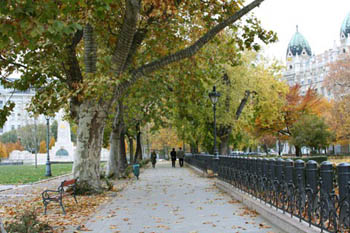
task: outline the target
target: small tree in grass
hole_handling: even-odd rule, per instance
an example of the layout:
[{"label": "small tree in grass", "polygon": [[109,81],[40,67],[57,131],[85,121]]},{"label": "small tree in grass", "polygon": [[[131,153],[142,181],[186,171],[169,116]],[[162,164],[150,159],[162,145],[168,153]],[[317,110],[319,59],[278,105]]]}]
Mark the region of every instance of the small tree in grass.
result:
[{"label": "small tree in grass", "polygon": [[315,115],[304,115],[293,125],[291,129],[292,135],[290,142],[294,145],[300,148],[304,146],[311,148],[313,154],[320,149],[328,146],[332,138],[332,133],[328,129],[328,127],[325,122],[324,119]]}]

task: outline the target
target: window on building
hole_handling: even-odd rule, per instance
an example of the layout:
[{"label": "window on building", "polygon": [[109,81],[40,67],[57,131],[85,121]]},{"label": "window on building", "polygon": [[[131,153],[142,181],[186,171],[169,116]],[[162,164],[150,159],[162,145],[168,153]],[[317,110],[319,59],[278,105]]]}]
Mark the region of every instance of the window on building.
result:
[{"label": "window on building", "polygon": [[343,52],[344,53],[346,53],[346,49],[344,47]]},{"label": "window on building", "polygon": [[308,79],[308,84],[311,84],[312,82],[312,80],[310,79]]},{"label": "window on building", "polygon": [[3,128],[0,128],[0,133],[3,133]]},{"label": "window on building", "polygon": [[324,87],[321,87],[321,92],[323,96],[325,94],[324,89]]},{"label": "window on building", "polygon": [[293,67],[294,66],[290,65],[289,68],[292,69]]},{"label": "window on building", "polygon": [[11,130],[15,130],[15,125],[11,125]]}]

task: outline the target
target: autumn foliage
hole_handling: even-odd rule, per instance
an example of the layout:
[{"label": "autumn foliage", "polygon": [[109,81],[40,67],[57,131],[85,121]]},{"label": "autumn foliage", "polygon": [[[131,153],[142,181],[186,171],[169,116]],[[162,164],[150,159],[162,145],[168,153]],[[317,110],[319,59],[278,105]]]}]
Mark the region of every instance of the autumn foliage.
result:
[{"label": "autumn foliage", "polygon": [[15,150],[21,150],[19,151],[23,150],[23,148],[21,144],[19,143],[21,142],[11,143],[7,143],[5,144],[0,142],[0,158],[5,158],[9,157],[10,153]]},{"label": "autumn foliage", "polygon": [[[46,153],[47,151],[46,147],[47,149],[46,140],[45,142],[44,140],[40,142],[39,153]],[[49,149],[50,149],[54,146],[55,142],[55,141],[54,137],[51,137],[49,145]]]}]

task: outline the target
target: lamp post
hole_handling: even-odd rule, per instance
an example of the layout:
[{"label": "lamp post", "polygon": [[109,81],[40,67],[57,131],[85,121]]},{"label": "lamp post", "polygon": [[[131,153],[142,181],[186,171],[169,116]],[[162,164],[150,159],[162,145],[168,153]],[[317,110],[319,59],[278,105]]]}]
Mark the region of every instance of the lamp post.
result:
[{"label": "lamp post", "polygon": [[216,86],[213,86],[213,91],[209,93],[209,96],[211,101],[213,105],[214,121],[214,159],[218,159],[218,152],[216,142],[216,104],[220,96],[220,93],[216,91]]},{"label": "lamp post", "polygon": [[47,122],[47,144],[46,142],[47,146],[47,155],[46,168],[46,172],[45,176],[52,176],[51,171],[51,166],[49,154],[49,150],[50,134],[49,136],[50,132],[49,130],[50,124],[50,118],[49,116],[45,116],[45,118]]},{"label": "lamp post", "polygon": [[35,168],[37,168],[37,153],[38,149],[37,134],[37,123],[36,121],[37,119],[35,115],[34,120],[34,141],[35,147],[34,145],[35,151]]}]

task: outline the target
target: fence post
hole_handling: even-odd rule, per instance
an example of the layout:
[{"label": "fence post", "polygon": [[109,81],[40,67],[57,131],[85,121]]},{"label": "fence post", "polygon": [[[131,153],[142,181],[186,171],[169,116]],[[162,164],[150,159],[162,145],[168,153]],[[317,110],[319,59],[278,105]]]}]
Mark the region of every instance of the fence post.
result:
[{"label": "fence post", "polygon": [[287,184],[292,184],[293,182],[293,160],[290,159],[286,159],[284,162],[285,165],[284,180]]},{"label": "fence post", "polygon": [[339,204],[340,208],[339,221],[340,226],[343,225],[347,228],[348,228],[350,224],[349,219],[349,213],[347,213],[347,211],[350,207],[349,197],[350,175],[350,164],[348,163],[342,163],[337,166],[338,181],[339,189]]},{"label": "fence post", "polygon": [[318,168],[316,167],[318,166],[317,162],[313,160],[309,160],[306,164],[306,186],[311,189],[313,194],[315,194],[317,191],[317,184],[318,180],[317,175],[318,177],[317,172]]}]

